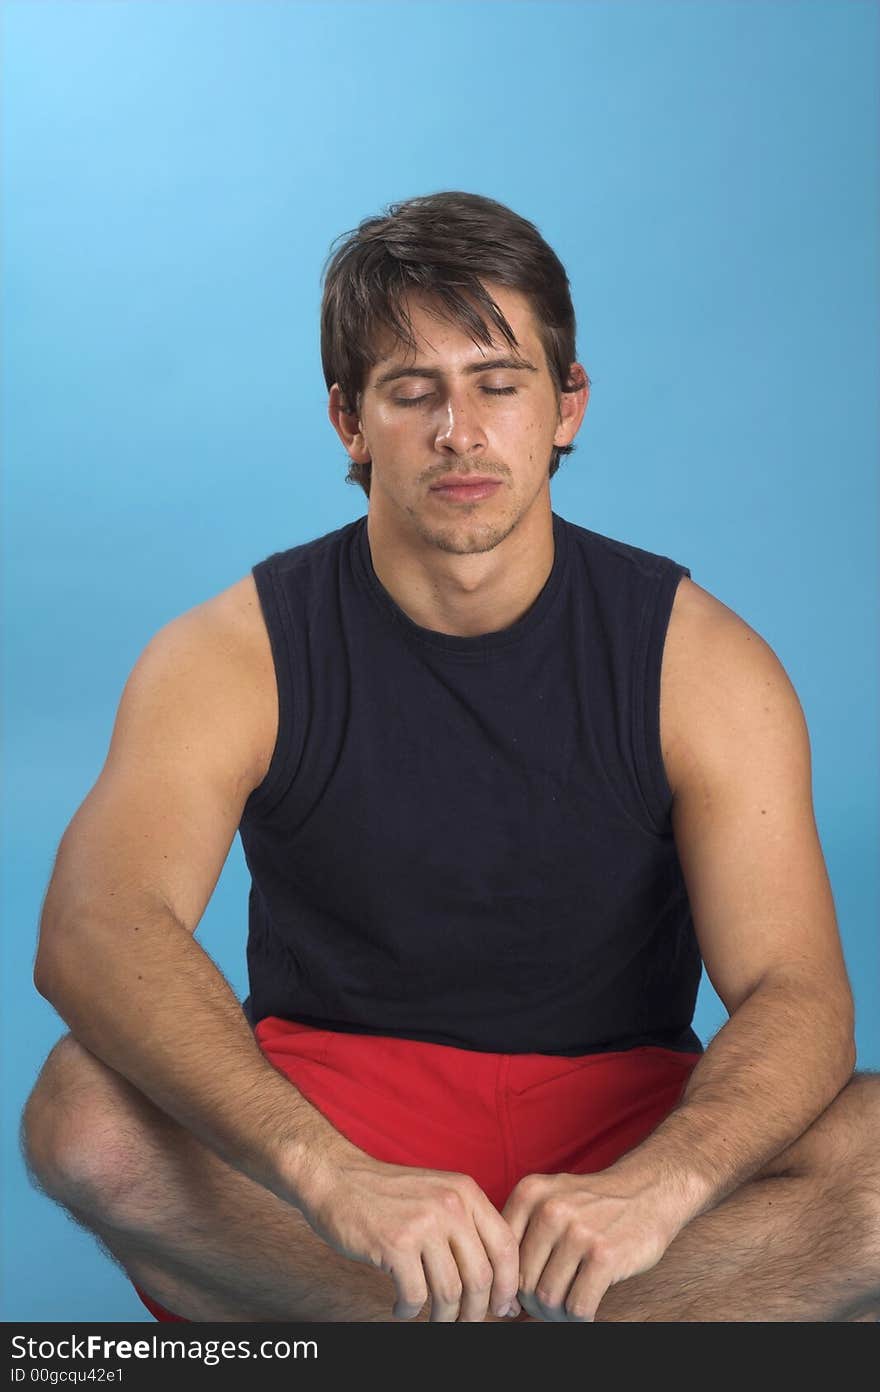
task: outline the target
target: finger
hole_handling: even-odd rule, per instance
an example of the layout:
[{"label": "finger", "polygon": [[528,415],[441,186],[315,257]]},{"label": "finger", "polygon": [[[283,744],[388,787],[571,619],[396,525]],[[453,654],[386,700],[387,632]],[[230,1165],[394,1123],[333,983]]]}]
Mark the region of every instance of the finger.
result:
[{"label": "finger", "polygon": [[534,1296],[545,1319],[556,1322],[565,1322],[576,1318],[570,1311],[566,1304],[574,1282],[578,1276],[584,1255],[583,1248],[576,1245],[570,1240],[560,1240],[554,1247],[537,1281]]},{"label": "finger", "polygon": [[407,1255],[400,1254],[386,1269],[394,1280],[397,1294],[392,1310],[392,1318],[408,1320],[415,1318],[423,1308],[428,1297],[428,1289],[422,1264],[417,1254]]},{"label": "finger", "polygon": [[540,1307],[534,1297],[528,1297],[522,1294],[520,1298],[522,1304],[523,1314],[515,1322],[519,1322],[523,1318],[533,1321],[538,1321],[545,1322],[546,1318]]},{"label": "finger", "polygon": [[485,1204],[474,1206],[473,1217],[477,1233],[491,1265],[493,1274],[489,1303],[492,1313],[498,1315],[507,1305],[512,1305],[514,1314],[519,1312],[517,1294],[519,1286],[520,1254],[518,1241],[508,1225],[487,1198]]},{"label": "finger", "polygon": [[463,1289],[461,1275],[448,1241],[439,1240],[423,1249],[421,1259],[431,1296],[431,1309],[429,1322],[454,1322],[458,1319]]},{"label": "finger", "polygon": [[[462,1290],[459,1320],[463,1322],[484,1322],[488,1310],[494,1281],[493,1266],[475,1223],[470,1223],[469,1231],[452,1233],[450,1240],[451,1250],[460,1275]],[[501,1312],[497,1308],[493,1313]]]},{"label": "finger", "polygon": [[534,1201],[521,1196],[516,1186],[509,1196],[499,1215],[513,1234],[514,1238],[518,1245],[521,1244],[530,1216]]},{"label": "finger", "polygon": [[565,1301],[566,1317],[569,1321],[586,1322],[595,1321],[596,1313],[601,1302],[613,1281],[613,1271],[607,1264],[595,1259],[584,1258],[581,1262]]},{"label": "finger", "polygon": [[521,1304],[532,1312],[532,1303],[541,1311],[541,1318],[549,1318],[543,1313],[537,1293],[540,1279],[549,1260],[559,1234],[548,1223],[533,1215],[528,1224],[519,1248],[519,1298]]}]

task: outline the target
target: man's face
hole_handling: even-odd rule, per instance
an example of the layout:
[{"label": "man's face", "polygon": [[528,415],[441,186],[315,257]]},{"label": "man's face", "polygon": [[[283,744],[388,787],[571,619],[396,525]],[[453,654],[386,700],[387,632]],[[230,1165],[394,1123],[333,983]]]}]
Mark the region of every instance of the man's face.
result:
[{"label": "man's face", "polygon": [[[490,283],[485,286],[513,328],[519,347],[514,351],[494,328],[491,348],[474,342],[464,330],[436,316],[436,308],[421,295],[406,298],[418,349],[413,355],[389,334],[380,341],[381,360],[370,369],[357,414],[338,414],[338,387],[331,390],[330,414],[352,458],[371,462],[370,513],[385,529],[451,553],[468,554],[492,550],[534,507],[549,509],[549,468],[553,445],[570,443],[581,421],[588,391],[559,400],[526,298],[519,293]],[[340,425],[354,432],[346,437]]]}]

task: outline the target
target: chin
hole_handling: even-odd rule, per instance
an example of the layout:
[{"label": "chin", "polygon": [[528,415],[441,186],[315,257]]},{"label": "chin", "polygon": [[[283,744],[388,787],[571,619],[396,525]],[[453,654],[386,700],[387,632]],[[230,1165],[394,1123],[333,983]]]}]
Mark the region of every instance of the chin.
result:
[{"label": "chin", "polygon": [[515,526],[518,518],[475,524],[463,520],[455,524],[435,525],[417,523],[419,534],[427,543],[446,553],[461,555],[480,554],[493,550],[508,536]]}]

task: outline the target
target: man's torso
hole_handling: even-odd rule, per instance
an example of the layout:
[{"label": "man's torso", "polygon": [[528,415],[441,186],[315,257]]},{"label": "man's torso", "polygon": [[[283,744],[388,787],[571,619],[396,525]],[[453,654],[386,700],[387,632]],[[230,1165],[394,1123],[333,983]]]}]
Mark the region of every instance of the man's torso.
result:
[{"label": "man's torso", "polygon": [[[694,677],[703,659],[706,628],[734,619],[732,611],[685,575],[677,586],[665,641],[661,671],[660,730],[662,756],[670,788],[675,792],[681,772],[688,760],[688,731],[700,714],[693,709]],[[253,688],[251,704],[241,709],[241,719],[252,725],[254,757],[251,779],[254,789],[262,782],[271,762],[278,734],[279,706],[273,654],[253,575],[248,574],[210,601],[228,615],[230,640],[253,672]]]}]

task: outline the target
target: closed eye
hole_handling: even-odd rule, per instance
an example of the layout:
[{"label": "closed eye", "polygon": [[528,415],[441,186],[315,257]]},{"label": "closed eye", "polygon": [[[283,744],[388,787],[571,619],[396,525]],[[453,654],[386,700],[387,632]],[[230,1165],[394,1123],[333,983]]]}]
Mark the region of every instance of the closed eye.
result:
[{"label": "closed eye", "polygon": [[[414,398],[392,398],[393,404],[406,407],[415,405],[429,399],[432,394],[428,393]],[[488,394],[497,396],[514,394],[519,390],[514,385],[502,388],[481,387],[481,390]]]}]

